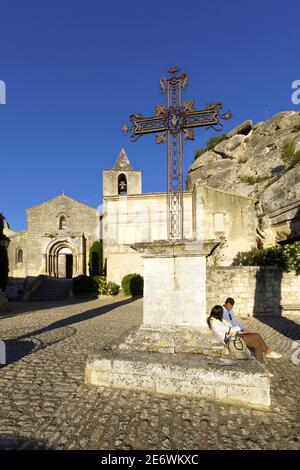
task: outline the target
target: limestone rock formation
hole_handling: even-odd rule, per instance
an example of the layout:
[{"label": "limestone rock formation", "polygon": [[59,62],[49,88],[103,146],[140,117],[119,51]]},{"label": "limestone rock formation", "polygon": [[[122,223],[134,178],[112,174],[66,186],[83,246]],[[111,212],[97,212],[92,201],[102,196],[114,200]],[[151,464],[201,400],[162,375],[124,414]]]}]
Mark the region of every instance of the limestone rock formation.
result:
[{"label": "limestone rock formation", "polygon": [[227,134],[227,139],[218,144],[212,149],[199,156],[190,167],[187,182],[187,189],[191,189],[195,182],[201,182],[205,185],[247,196],[253,197],[259,201],[258,225],[262,228],[261,236],[268,227],[273,228],[273,240],[269,236],[266,236],[270,243],[287,238],[300,237],[300,182],[300,161],[292,167],[282,157],[283,146],[288,142],[295,142],[295,151],[300,150],[300,113],[295,111],[282,112],[263,122],[259,122],[255,125],[249,120],[236,127]]}]

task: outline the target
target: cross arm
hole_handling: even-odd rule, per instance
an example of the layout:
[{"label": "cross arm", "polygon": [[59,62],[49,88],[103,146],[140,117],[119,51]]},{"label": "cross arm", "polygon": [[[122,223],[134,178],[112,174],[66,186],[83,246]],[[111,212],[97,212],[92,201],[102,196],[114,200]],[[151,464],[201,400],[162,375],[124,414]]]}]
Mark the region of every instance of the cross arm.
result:
[{"label": "cross arm", "polygon": [[215,126],[219,125],[219,126],[223,127],[220,121],[220,117],[224,118],[224,115],[220,116],[220,110],[222,107],[222,103],[217,103],[213,105],[209,105],[207,109],[197,111],[193,110],[183,112],[183,123],[182,127],[185,129],[207,126]]},{"label": "cross arm", "polygon": [[123,128],[123,132],[127,133],[130,129],[131,131],[130,141],[134,141],[142,135],[163,132],[168,129],[168,125],[166,119],[164,115],[148,117],[144,117],[139,114],[132,114],[129,118],[132,124],[131,129],[127,126]]}]

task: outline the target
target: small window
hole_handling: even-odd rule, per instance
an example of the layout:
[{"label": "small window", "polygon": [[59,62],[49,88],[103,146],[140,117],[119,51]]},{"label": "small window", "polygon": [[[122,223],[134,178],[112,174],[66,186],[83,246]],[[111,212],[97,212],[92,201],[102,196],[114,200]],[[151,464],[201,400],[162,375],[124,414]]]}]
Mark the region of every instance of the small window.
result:
[{"label": "small window", "polygon": [[118,178],[118,194],[121,195],[126,195],[127,193],[127,180],[125,175],[124,174],[120,174]]},{"label": "small window", "polygon": [[17,254],[16,259],[17,257],[17,263],[22,263],[23,261],[23,251],[20,247],[18,250],[17,248]]},{"label": "small window", "polygon": [[66,218],[65,216],[61,216],[59,220],[59,229],[62,230],[66,229]]}]

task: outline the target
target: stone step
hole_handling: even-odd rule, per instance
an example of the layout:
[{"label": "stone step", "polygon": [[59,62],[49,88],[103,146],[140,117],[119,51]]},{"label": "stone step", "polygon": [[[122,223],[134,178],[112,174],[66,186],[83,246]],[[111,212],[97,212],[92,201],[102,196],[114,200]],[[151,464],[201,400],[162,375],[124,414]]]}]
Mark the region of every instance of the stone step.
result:
[{"label": "stone step", "polygon": [[52,279],[44,281],[36,291],[32,293],[29,299],[31,301],[52,301],[59,300],[57,301],[66,300],[69,298],[69,292],[72,287],[72,280],[67,279]]},{"label": "stone step", "polygon": [[104,387],[137,390],[160,394],[186,396],[190,398],[200,398],[261,409],[267,409],[270,405],[270,380],[268,374],[256,360],[241,361],[233,361],[219,357],[213,359],[201,354],[175,354],[144,352],[120,352],[117,356],[114,350],[114,355],[105,352],[95,355],[88,360],[85,371],[85,383]]},{"label": "stone step", "polygon": [[69,299],[65,297],[61,298],[50,298],[38,297],[36,298],[30,298],[30,302],[57,302],[55,301],[59,302],[62,301],[62,302],[67,300]]},{"label": "stone step", "polygon": [[123,334],[101,349],[95,349],[87,361],[85,372],[85,383],[102,387],[136,390],[172,396],[186,396],[192,398],[204,398],[210,400],[249,406],[260,409],[267,409],[270,405],[270,380],[268,372],[251,355],[238,358],[229,356],[224,357],[223,346],[218,344],[212,334],[208,332],[204,333],[199,327],[152,327],[143,325]]},{"label": "stone step", "polygon": [[50,292],[57,293],[63,293],[67,290],[69,290],[69,288],[65,289],[61,289],[45,288],[41,288],[43,289],[39,289],[37,290],[41,293],[52,293]]}]

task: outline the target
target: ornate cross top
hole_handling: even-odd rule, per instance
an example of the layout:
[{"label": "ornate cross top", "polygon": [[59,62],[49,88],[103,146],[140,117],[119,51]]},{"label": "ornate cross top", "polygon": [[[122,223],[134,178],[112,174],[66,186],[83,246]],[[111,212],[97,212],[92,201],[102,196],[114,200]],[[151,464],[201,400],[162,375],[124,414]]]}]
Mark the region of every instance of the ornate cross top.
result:
[{"label": "ornate cross top", "polygon": [[180,76],[176,76],[179,71],[178,67],[173,67],[168,71],[171,76],[167,78],[163,77],[160,80],[160,91],[167,94],[167,104],[158,104],[156,107],[156,115],[152,117],[144,117],[140,114],[132,114],[129,118],[132,124],[130,128],[126,123],[122,130],[124,134],[131,130],[130,141],[136,141],[141,135],[156,133],[156,143],[161,143],[168,142],[168,233],[169,240],[183,239],[183,183],[182,160],[183,151],[182,146],[182,140],[194,140],[194,128],[199,127],[212,127],[219,132],[223,127],[220,119],[231,119],[231,112],[220,114],[223,104],[220,102],[214,103],[207,103],[207,107],[204,110],[194,111],[194,100],[182,102],[182,92],[188,84],[189,79],[188,74],[184,73]]}]

